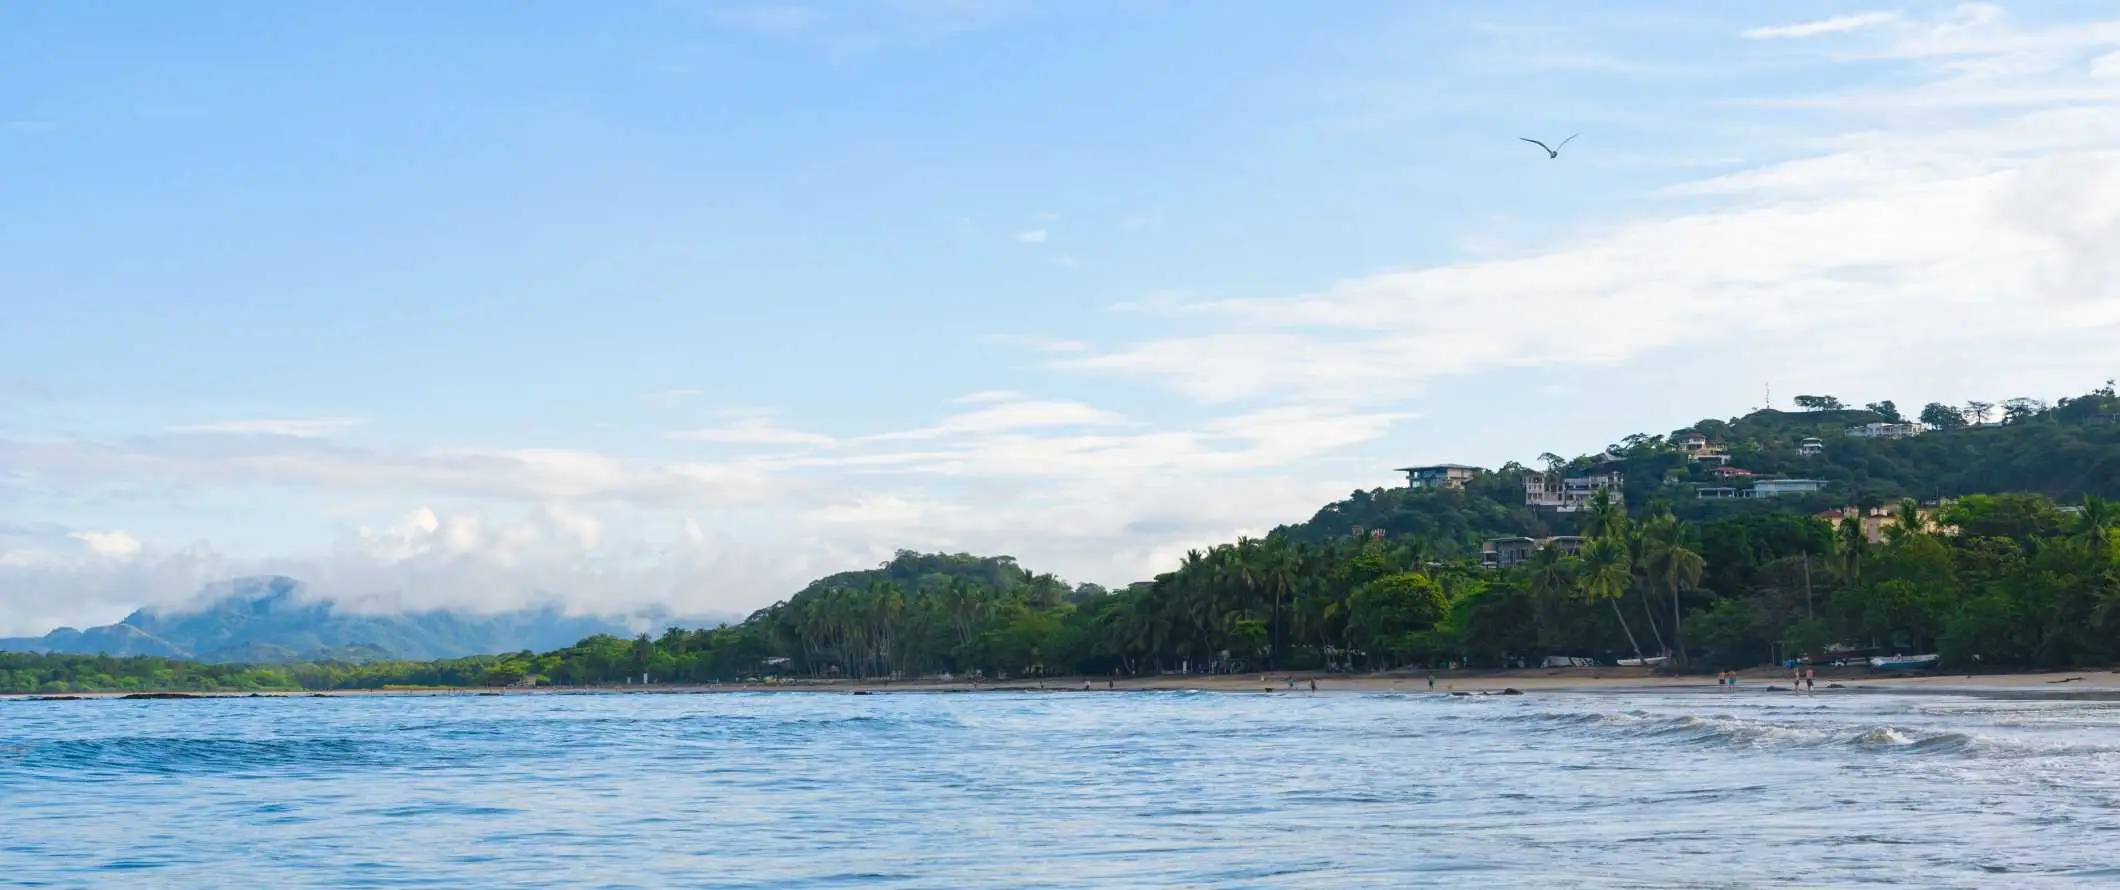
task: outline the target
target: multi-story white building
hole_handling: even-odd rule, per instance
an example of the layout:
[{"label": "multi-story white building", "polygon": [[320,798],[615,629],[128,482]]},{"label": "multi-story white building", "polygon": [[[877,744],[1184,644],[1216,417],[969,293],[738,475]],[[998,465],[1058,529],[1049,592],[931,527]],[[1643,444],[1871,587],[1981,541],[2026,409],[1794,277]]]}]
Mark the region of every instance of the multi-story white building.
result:
[{"label": "multi-story white building", "polygon": [[1556,485],[1543,475],[1532,474],[1525,477],[1526,505],[1537,508],[1551,509],[1561,513],[1577,512],[1593,498],[1598,491],[1610,490],[1615,498],[1621,496],[1624,483],[1624,475],[1615,469],[1579,477],[1565,477]]},{"label": "multi-story white building", "polygon": [[1922,434],[1926,429],[1923,424],[1911,422],[1875,422],[1851,427],[1846,430],[1845,435],[1851,438],[1878,438],[1895,439],[1906,438]]}]

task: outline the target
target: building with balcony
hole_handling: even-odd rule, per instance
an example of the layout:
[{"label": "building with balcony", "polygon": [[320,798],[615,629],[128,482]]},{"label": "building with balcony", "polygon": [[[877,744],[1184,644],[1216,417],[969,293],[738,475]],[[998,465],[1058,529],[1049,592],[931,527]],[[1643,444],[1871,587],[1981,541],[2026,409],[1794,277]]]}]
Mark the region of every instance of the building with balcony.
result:
[{"label": "building with balcony", "polygon": [[1466,483],[1486,471],[1481,467],[1449,464],[1427,466],[1398,468],[1397,471],[1407,474],[1409,488],[1443,488],[1462,489]]},{"label": "building with balcony", "polygon": [[1814,493],[1823,490],[1828,483],[1822,480],[1808,479],[1761,479],[1745,492],[1744,496],[1753,498],[1774,497]]},{"label": "building with balcony", "polygon": [[1580,510],[1600,491],[1611,491],[1614,498],[1623,497],[1624,475],[1617,469],[1609,469],[1577,477],[1564,477],[1556,484],[1546,476],[1535,474],[1525,476],[1526,505],[1534,508],[1549,509],[1562,513],[1571,513]]},{"label": "building with balcony", "polygon": [[1926,428],[1923,424],[1912,422],[1876,422],[1847,428],[1845,435],[1851,438],[1871,438],[1898,439],[1916,436],[1925,432]]},{"label": "building with balcony", "polygon": [[1567,555],[1577,555],[1581,550],[1585,540],[1578,536],[1557,536],[1538,539],[1518,536],[1489,539],[1484,543],[1481,560],[1483,565],[1494,568],[1505,568],[1530,561],[1540,548],[1551,548]]}]

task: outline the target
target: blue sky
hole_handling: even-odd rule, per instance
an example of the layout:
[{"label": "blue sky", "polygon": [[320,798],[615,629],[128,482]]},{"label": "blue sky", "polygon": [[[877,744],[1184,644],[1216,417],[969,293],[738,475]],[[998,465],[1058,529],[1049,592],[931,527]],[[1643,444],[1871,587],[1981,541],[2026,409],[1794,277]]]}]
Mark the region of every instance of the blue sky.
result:
[{"label": "blue sky", "polygon": [[[2071,394],[2113,376],[2120,289],[2120,17],[2098,4],[1743,4],[1023,3],[983,0],[755,4],[664,1],[354,9],[302,4],[10,4],[0,15],[0,633],[111,619],[233,573],[286,570],[349,602],[490,607],[555,596],[581,606],[743,610],[900,547],[1005,552],[1073,579],[1120,584],[1168,567],[1184,549],[1270,529],[1411,462],[1529,460],[1741,411],[1808,390],[1907,403]],[[1582,134],[1557,161],[1517,140]]]}]

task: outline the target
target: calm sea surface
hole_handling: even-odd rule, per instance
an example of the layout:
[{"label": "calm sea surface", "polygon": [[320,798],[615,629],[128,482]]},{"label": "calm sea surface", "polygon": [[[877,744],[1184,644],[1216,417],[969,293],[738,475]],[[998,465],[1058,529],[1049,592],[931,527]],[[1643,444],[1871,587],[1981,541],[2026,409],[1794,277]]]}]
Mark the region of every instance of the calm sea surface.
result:
[{"label": "calm sea surface", "polygon": [[2120,705],[1863,693],[1800,698],[1755,691],[1738,694],[1537,694],[1520,697],[1179,693],[574,695],[0,702],[0,886],[221,887],[1731,887],[1894,885],[1917,887],[2120,886]]}]

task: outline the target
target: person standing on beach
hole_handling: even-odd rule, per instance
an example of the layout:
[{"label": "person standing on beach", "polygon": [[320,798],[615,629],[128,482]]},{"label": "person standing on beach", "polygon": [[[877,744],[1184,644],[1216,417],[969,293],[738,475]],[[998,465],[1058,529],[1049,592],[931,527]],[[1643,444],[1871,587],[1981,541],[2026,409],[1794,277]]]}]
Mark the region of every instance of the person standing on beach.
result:
[{"label": "person standing on beach", "polygon": [[1427,687],[1431,692],[1434,690],[1436,683],[1435,675],[1432,673],[1427,674]]},{"label": "person standing on beach", "polygon": [[1314,693],[1318,690],[1317,679],[1313,678],[1309,680],[1309,688],[1310,692]]},{"label": "person standing on beach", "polygon": [[1806,668],[1804,672],[1804,681],[1807,694],[1815,694],[1815,668]]}]

